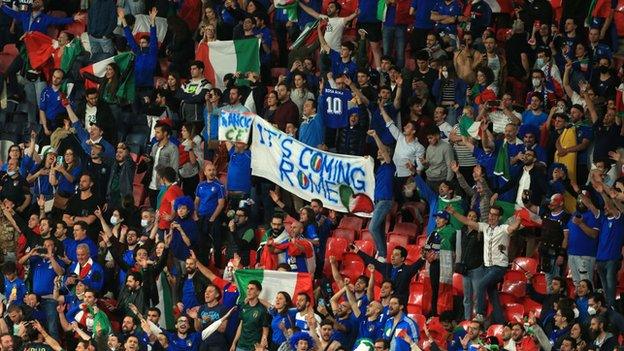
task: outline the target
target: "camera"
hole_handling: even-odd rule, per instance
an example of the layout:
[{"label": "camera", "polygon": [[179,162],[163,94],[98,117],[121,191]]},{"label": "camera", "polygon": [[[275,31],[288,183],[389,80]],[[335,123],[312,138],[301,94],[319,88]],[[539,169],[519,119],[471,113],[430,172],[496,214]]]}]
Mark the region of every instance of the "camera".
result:
[{"label": "camera", "polygon": [[37,247],[34,249],[36,253],[42,255],[47,254],[48,251],[47,250],[45,247]]}]

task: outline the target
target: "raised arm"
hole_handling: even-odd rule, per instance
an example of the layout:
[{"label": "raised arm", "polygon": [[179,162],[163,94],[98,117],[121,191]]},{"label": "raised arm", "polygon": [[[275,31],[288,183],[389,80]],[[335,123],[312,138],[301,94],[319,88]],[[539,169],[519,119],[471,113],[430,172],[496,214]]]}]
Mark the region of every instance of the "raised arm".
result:
[{"label": "raised arm", "polygon": [[382,159],[385,163],[390,163],[392,159],[388,150],[388,149],[381,141],[375,130],[370,130],[366,133],[370,136],[373,137],[381,155]]},{"label": "raised arm", "polygon": [[380,114],[381,114],[385,122],[388,129],[395,140],[398,140],[401,134],[400,130],[392,119],[388,114],[384,107],[384,103],[380,101],[378,105],[379,105]]},{"label": "raised arm", "polygon": [[450,205],[449,205],[444,209],[453,216],[463,224],[469,227],[470,229],[478,231],[479,229],[479,223],[475,222],[471,220],[459,213]]},{"label": "raised arm", "polygon": [[568,60],[565,65],[563,80],[563,87],[566,94],[570,99],[574,95],[574,91],[570,85],[570,76],[572,68],[572,62]]},{"label": "raised arm", "polygon": [[325,16],[320,14],[310,7],[306,5],[305,5],[303,1],[299,1],[298,3],[301,8],[309,15],[314,18],[318,20],[322,18],[328,18]]}]

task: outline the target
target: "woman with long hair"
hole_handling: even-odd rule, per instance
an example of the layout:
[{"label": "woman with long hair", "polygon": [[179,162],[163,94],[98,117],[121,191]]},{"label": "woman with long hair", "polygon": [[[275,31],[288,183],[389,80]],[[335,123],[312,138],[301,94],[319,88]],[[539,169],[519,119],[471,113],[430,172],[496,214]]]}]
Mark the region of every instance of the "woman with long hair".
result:
[{"label": "woman with long hair", "polygon": [[76,155],[76,152],[71,148],[67,148],[62,158],[58,158],[55,163],[50,172],[49,177],[50,184],[56,188],[54,205],[57,209],[64,210],[70,197],[74,194],[76,185],[82,172],[82,168]]},{"label": "woman with long hair", "polygon": [[293,307],[292,297],[287,292],[281,291],[277,293],[273,306],[269,306],[269,313],[272,317],[271,324],[271,338],[269,348],[269,350],[276,351],[280,346],[280,345],[288,339],[286,335],[285,336],[286,329],[291,329],[295,327],[295,316],[288,311]]},{"label": "woman with long hair", "polygon": [[458,114],[464,106],[466,102],[466,96],[467,84],[460,78],[457,75],[453,64],[450,63],[439,68],[438,79],[435,80],[432,89],[432,93],[436,100],[437,106],[441,106],[447,108],[447,122],[451,125],[455,125],[458,118]]},{"label": "woman with long hair", "polygon": [[488,67],[478,67],[476,73],[476,83],[469,92],[469,96],[474,105],[476,103],[475,109],[476,111],[478,106],[497,99],[498,89],[493,71]]},{"label": "woman with long hair", "polygon": [[179,171],[181,186],[185,195],[194,196],[196,188],[199,182],[199,175],[200,163],[203,158],[203,154],[201,148],[201,137],[196,134],[195,127],[192,123],[186,123],[181,127],[179,151]]},{"label": "woman with long hair", "polygon": [[277,96],[277,92],[275,91],[270,91],[266,96],[266,107],[263,116],[264,119],[270,123],[273,123],[273,117],[276,110],[277,110],[279,101]]}]

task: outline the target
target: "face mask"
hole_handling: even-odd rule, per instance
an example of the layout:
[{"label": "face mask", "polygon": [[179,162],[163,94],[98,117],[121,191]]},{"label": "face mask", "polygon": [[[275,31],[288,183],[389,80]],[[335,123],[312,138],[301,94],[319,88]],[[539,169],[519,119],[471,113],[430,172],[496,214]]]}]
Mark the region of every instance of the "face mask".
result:
[{"label": "face mask", "polygon": [[599,72],[602,74],[607,74],[609,71],[609,67],[604,66],[600,66],[599,68]]},{"label": "face mask", "polygon": [[142,219],[141,222],[141,227],[146,228],[149,224],[148,220],[144,219]]},{"label": "face mask", "polygon": [[532,81],[532,83],[534,87],[538,87],[541,86],[541,79],[537,78],[533,78]]},{"label": "face mask", "polygon": [[545,65],[544,59],[540,58],[537,58],[536,61],[536,66],[539,70],[540,69]]},{"label": "face mask", "polygon": [[445,79],[448,78],[448,71],[444,71],[443,70],[442,75]]},{"label": "face mask", "polygon": [[594,316],[597,312],[594,307],[590,306],[589,306],[587,310],[588,314],[593,316],[593,314]]},{"label": "face mask", "polygon": [[573,311],[574,313],[574,317],[576,320],[579,316],[579,310],[576,308],[575,307]]},{"label": "face mask", "polygon": [[7,174],[11,177],[12,177],[17,173],[14,171],[7,171]]},{"label": "face mask", "polygon": [[110,219],[110,223],[113,225],[115,225],[119,223],[119,218],[116,216],[112,216]]}]

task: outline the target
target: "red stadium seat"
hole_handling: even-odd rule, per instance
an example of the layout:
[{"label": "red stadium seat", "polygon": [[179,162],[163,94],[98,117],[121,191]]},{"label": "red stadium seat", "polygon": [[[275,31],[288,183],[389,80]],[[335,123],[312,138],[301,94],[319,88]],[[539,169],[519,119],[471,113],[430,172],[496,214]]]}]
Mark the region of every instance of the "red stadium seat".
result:
[{"label": "red stadium seat", "polygon": [[502,336],[503,332],[504,326],[500,324],[493,324],[489,326],[486,332],[487,336]]},{"label": "red stadium seat", "polygon": [[408,244],[406,247],[408,254],[407,253],[406,263],[409,264],[415,263],[419,259],[421,258],[421,247],[412,244]]},{"label": "red stadium seat", "polygon": [[410,288],[408,300],[408,313],[421,314],[423,313],[423,308],[424,304],[423,302],[424,288],[423,284],[419,283],[410,283]]},{"label": "red stadium seat", "polygon": [[354,243],[360,250],[372,257],[374,257],[376,250],[376,249],[374,241],[370,240],[356,240]]},{"label": "red stadium seat", "polygon": [[360,240],[365,240],[374,242],[374,239],[371,232],[367,229],[363,229],[361,232]]},{"label": "red stadium seat", "polygon": [[526,294],[526,283],[523,281],[504,281],[502,287],[501,291],[507,293],[509,293],[519,298],[524,297]]},{"label": "red stadium seat", "polygon": [[511,303],[504,306],[506,320],[510,322],[518,321],[522,321],[524,316],[524,307],[522,304],[516,303]]},{"label": "red stadium seat", "polygon": [[359,233],[362,229],[364,224],[364,220],[361,218],[353,216],[344,216],[346,217],[342,217],[339,223],[338,228],[352,229],[353,230]]},{"label": "red stadium seat", "polygon": [[419,332],[422,334],[420,335],[424,335],[424,326],[426,325],[427,317],[422,314],[414,314],[410,316],[416,323],[419,329]]},{"label": "red stadium seat", "polygon": [[522,302],[524,307],[525,312],[527,315],[532,311],[536,312],[536,317],[539,317],[541,313],[542,308],[542,304],[539,303],[527,297],[525,297]]},{"label": "red stadium seat", "polygon": [[337,238],[342,238],[346,239],[350,243],[355,241],[355,231],[351,229],[343,228],[338,228],[333,231],[333,232],[331,236]]},{"label": "red stadium seat", "polygon": [[505,305],[511,303],[518,303],[519,299],[514,295],[510,293],[503,292],[499,292],[499,300],[500,304],[504,306]]},{"label": "red stadium seat", "polygon": [[470,320],[465,320],[460,322],[459,321],[458,326],[463,328],[463,329],[467,331],[469,326],[471,322]]},{"label": "red stadium seat", "polygon": [[351,283],[355,283],[358,277],[364,273],[365,269],[365,265],[363,261],[359,260],[355,260],[351,261],[343,261],[341,272],[340,270],[341,275],[349,278]]},{"label": "red stadium seat", "polygon": [[401,222],[403,223],[395,223],[393,230],[394,233],[400,234],[404,235],[413,240],[418,236],[420,229],[419,225],[414,223],[407,223]]},{"label": "red stadium seat", "polygon": [[511,267],[512,270],[518,270],[522,271],[522,269],[517,266],[521,266],[524,270],[529,272],[533,274],[536,274],[538,270],[538,263],[536,259],[529,257],[518,257],[513,261],[514,263]]},{"label": "red stadium seat", "polygon": [[329,237],[327,241],[325,257],[326,257],[328,263],[330,256],[335,256],[337,260],[341,261],[344,253],[347,252],[347,248],[349,243],[346,239],[342,238]]},{"label": "red stadium seat", "polygon": [[422,248],[426,244],[427,240],[427,235],[421,235],[417,237],[416,241],[416,245]]},{"label": "red stadium seat", "polygon": [[526,277],[524,272],[523,271],[515,270],[509,270],[505,273],[503,281],[508,281],[515,282],[520,281],[526,281]]},{"label": "red stadium seat", "polygon": [[407,247],[408,243],[408,237],[402,234],[394,232],[390,232],[392,233],[388,233],[388,238],[387,242],[389,243],[393,243],[400,246]]}]

